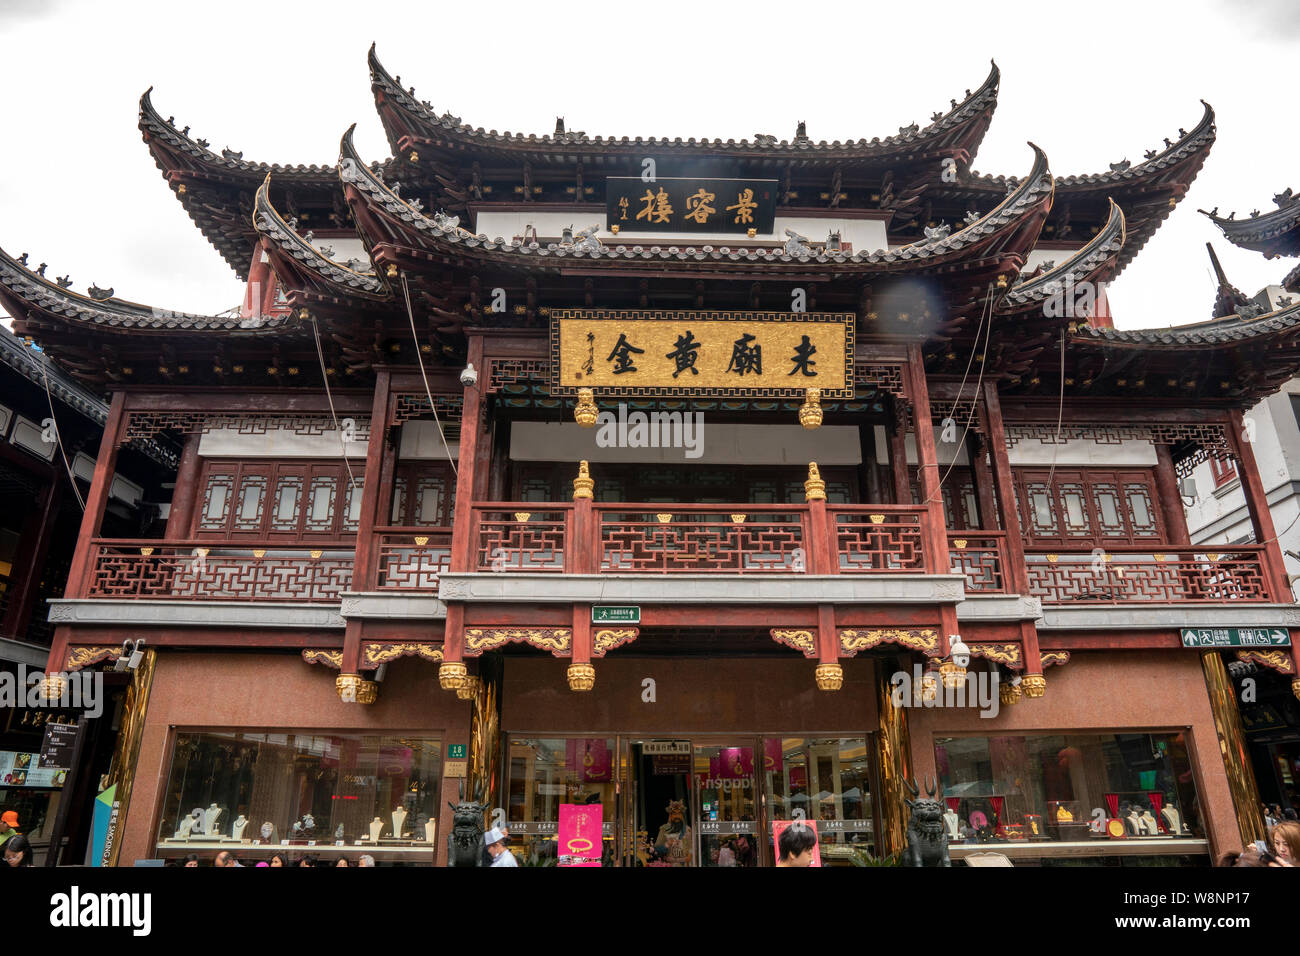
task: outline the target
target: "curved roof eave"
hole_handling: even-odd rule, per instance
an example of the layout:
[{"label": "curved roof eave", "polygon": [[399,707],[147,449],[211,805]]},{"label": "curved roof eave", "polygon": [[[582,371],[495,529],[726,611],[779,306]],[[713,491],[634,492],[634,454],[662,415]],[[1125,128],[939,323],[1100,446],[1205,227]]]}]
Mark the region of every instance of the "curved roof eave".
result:
[{"label": "curved roof eave", "polygon": [[269,197],[270,173],[255,194],[253,221],[254,230],[264,239],[276,273],[282,283],[288,284],[292,273],[305,273],[313,277],[312,281],[330,294],[345,298],[374,302],[391,300],[391,292],[383,281],[371,272],[359,272],[334,262],[323,254],[294,229],[276,210]]},{"label": "curved roof eave", "polygon": [[1110,213],[1106,223],[1096,236],[1057,266],[1011,288],[1004,299],[1000,311],[1004,313],[1016,313],[1035,308],[1052,296],[1059,294],[1064,286],[1095,280],[1113,269],[1125,243],[1126,231],[1124,214],[1118,204],[1110,199]]},{"label": "curved roof eave", "polygon": [[565,132],[558,135],[521,134],[474,128],[448,113],[437,114],[427,101],[417,100],[412,89],[404,89],[379,61],[373,43],[367,56],[376,104],[394,155],[398,155],[400,140],[407,135],[450,140],[468,147],[527,153],[560,153],[569,156],[593,153],[608,155],[611,151],[656,149],[698,155],[722,155],[776,160],[825,160],[829,161],[876,160],[897,153],[939,150],[964,151],[969,162],[986,131],[996,104],[1001,72],[994,61],[984,82],[923,129],[915,123],[891,137],[843,142],[814,142],[804,137],[790,142],[766,136],[752,140],[688,140],[651,137],[592,137],[580,132]]},{"label": "curved roof eave", "polygon": [[21,329],[29,320],[29,313],[37,312],[48,321],[84,330],[92,328],[112,332],[158,334],[222,332],[260,334],[274,333],[289,322],[287,317],[246,318],[192,314],[153,307],[112,297],[99,301],[61,287],[26,267],[0,248],[0,298],[9,309],[17,328]]},{"label": "curved roof eave", "polygon": [[[565,260],[592,263],[652,259],[689,263],[709,261],[724,268],[735,262],[742,268],[751,263],[763,263],[765,268],[787,265],[804,270],[810,265],[829,267],[828,271],[877,272],[903,271],[914,264],[949,265],[962,260],[1011,233],[1021,230],[1036,213],[1044,214],[1052,198],[1053,182],[1044,152],[1031,144],[1036,159],[1031,173],[988,214],[950,235],[893,249],[849,254],[824,252],[797,256],[784,252],[707,246],[603,246],[597,251],[496,239],[472,234],[454,222],[431,219],[392,192],[380,177],[356,155],[351,128],[341,140],[340,173],[346,191],[351,186],[370,209],[418,248],[428,244],[445,249],[457,247],[476,256],[484,253],[500,264],[515,268],[559,267]],[[374,237],[367,237],[372,246],[380,244]]]}]

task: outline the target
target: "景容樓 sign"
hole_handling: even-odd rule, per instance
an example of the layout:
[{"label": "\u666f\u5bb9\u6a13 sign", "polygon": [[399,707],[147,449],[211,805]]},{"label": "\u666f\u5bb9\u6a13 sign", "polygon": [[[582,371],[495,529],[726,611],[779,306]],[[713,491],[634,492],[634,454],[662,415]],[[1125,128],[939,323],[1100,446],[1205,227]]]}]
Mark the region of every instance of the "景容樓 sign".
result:
[{"label": "\u666f\u5bb9\u6a13 sign", "polygon": [[778,184],[776,180],[660,178],[648,182],[638,177],[608,177],[606,183],[607,227],[618,225],[620,233],[631,232],[738,233],[745,236],[752,228],[758,235],[773,233]]}]

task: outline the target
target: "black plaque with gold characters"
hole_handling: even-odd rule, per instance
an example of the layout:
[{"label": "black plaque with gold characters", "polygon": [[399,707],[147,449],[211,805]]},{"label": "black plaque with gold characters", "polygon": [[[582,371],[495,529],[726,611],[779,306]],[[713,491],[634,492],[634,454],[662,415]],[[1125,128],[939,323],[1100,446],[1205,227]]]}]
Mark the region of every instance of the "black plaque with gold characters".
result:
[{"label": "black plaque with gold characters", "polygon": [[663,178],[647,181],[639,177],[608,177],[606,183],[607,227],[619,226],[619,233],[637,232],[656,233],[734,233],[745,235],[752,229],[757,234],[769,234],[773,232],[778,182],[774,180]]}]

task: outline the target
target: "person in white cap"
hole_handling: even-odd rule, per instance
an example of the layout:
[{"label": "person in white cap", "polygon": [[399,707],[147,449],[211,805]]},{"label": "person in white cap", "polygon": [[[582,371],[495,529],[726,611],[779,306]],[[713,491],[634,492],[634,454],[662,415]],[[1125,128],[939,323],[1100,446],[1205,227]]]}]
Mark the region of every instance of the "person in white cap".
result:
[{"label": "person in white cap", "polygon": [[513,853],[506,847],[504,834],[501,829],[494,827],[484,833],[484,840],[487,851],[493,859],[491,867],[517,867],[518,863]]}]

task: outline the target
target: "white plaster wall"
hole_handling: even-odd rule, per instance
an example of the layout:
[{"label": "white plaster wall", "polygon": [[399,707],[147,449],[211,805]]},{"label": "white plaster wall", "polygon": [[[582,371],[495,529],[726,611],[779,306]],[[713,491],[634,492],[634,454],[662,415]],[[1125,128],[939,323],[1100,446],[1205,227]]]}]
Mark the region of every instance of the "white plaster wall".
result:
[{"label": "white plaster wall", "polygon": [[435,422],[431,420],[406,421],[402,426],[398,455],[399,461],[420,460],[445,460],[449,455],[453,459],[458,457],[459,441],[451,440],[449,448]]},{"label": "white plaster wall", "polygon": [[881,250],[887,246],[885,224],[882,220],[778,217],[774,221],[774,233],[757,234],[753,241],[742,233],[670,233],[626,232],[615,235],[607,229],[603,212],[482,212],[478,214],[473,232],[508,241],[523,234],[527,225],[535,226],[539,237],[558,237],[566,226],[571,226],[577,231],[598,223],[602,228],[597,234],[605,245],[699,247],[706,244],[716,247],[743,242],[759,241],[785,244],[784,230],[789,228],[815,242],[823,242],[831,231],[840,231],[842,241],[852,243],[854,252]]},{"label": "white plaster wall", "polygon": [[686,458],[684,448],[637,448],[599,447],[596,442],[600,428],[584,428],[574,423],[517,422],[512,425],[510,458],[521,461],[591,461],[619,463],[667,463],[768,465],[795,464],[804,465],[815,460],[820,466],[861,464],[861,450],[857,428],[849,426],[825,426],[811,431],[796,425],[709,424],[706,417],[701,432],[701,458]]},{"label": "white plaster wall", "polygon": [[363,441],[342,442],[340,432],[328,431],[316,436],[298,435],[283,429],[269,429],[263,434],[240,434],[237,429],[212,429],[200,438],[199,453],[200,457],[305,458],[342,458],[345,445],[347,457],[365,458],[368,445]]},{"label": "white plaster wall", "polygon": [[1116,443],[1104,443],[1089,439],[1064,441],[1059,444],[1029,438],[1020,440],[1008,450],[1009,463],[1013,466],[1078,467],[1149,467],[1157,464],[1157,455],[1153,444],[1146,440],[1126,440]]}]

